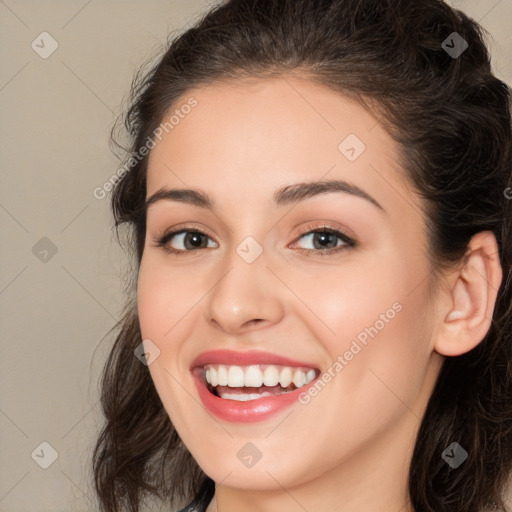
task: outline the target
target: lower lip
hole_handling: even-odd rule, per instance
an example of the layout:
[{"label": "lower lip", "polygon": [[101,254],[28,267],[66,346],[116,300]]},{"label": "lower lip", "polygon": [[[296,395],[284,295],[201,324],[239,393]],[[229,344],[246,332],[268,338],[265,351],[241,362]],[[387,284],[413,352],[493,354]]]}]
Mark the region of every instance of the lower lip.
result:
[{"label": "lower lip", "polygon": [[239,423],[250,423],[264,420],[290,406],[297,401],[299,395],[308,389],[315,381],[314,381],[295,390],[279,395],[264,397],[258,399],[245,401],[240,401],[221,398],[211,393],[197,373],[193,372],[195,382],[201,401],[209,411],[219,418],[230,422]]}]

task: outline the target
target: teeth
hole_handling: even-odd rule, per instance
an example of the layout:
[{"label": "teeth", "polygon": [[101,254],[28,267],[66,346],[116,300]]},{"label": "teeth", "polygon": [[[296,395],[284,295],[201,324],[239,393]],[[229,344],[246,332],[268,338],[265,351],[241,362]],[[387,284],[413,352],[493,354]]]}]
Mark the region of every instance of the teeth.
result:
[{"label": "teeth", "polygon": [[210,375],[209,373],[210,379],[210,383],[212,386],[216,386],[218,385],[217,372],[215,368],[213,367],[212,367],[208,370],[210,370]]},{"label": "teeth", "polygon": [[217,373],[218,383],[218,385],[225,386],[229,385],[228,384],[228,372],[225,366],[223,365],[219,365]]},{"label": "teeth", "polygon": [[237,366],[230,366],[228,372],[228,381],[227,385],[230,387],[244,387],[244,371],[241,367]]},{"label": "teeth", "polygon": [[[284,388],[286,388],[293,383],[297,389],[314,380],[316,374],[315,369],[289,367],[285,367],[277,365],[252,365],[247,367],[222,365],[212,365],[205,366],[205,377],[207,382],[214,387],[218,386],[241,387],[253,387],[258,388],[263,385],[268,386],[275,386],[279,384]],[[237,394],[238,400],[254,399],[249,394],[241,395]],[[242,397],[248,396],[250,398],[239,398]],[[260,393],[257,398],[262,396]]]},{"label": "teeth", "polygon": [[290,368],[286,367],[281,371],[280,378],[280,385],[285,388],[286,387],[292,382],[292,369]]},{"label": "teeth", "polygon": [[263,376],[262,372],[258,366],[249,366],[245,372],[245,378],[244,383],[245,387],[260,387],[263,383]]},{"label": "teeth", "polygon": [[245,401],[258,399],[263,397],[272,396],[274,396],[270,393],[266,392],[260,394],[256,393],[247,394],[247,393],[242,394],[238,394],[224,393],[222,396],[223,399],[229,399],[239,401]]},{"label": "teeth", "polygon": [[[268,366],[265,370],[263,374],[263,382],[265,386],[275,386],[279,383],[279,379],[280,373],[276,366]],[[314,370],[310,370],[313,371],[314,373]]]},{"label": "teeth", "polygon": [[293,373],[293,381],[294,385],[298,388],[302,387],[306,382],[306,375],[303,371],[297,370]]}]

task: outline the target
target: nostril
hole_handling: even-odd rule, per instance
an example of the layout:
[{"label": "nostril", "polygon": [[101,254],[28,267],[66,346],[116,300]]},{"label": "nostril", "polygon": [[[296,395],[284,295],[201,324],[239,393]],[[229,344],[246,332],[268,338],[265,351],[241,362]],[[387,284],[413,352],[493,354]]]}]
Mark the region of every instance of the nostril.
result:
[{"label": "nostril", "polygon": [[248,326],[252,326],[252,325],[263,321],[263,319],[255,319],[253,320],[252,320],[248,322],[247,321]]}]

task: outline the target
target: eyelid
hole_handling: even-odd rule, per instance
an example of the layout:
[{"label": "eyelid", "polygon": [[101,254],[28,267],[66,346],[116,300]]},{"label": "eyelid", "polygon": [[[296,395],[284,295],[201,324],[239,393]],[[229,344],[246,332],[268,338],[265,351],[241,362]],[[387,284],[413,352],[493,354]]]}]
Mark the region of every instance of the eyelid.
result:
[{"label": "eyelid", "polygon": [[348,240],[355,242],[352,236],[350,236],[337,222],[335,227],[326,221],[323,221],[323,224],[319,225],[314,222],[309,223],[301,228],[298,235],[296,239],[298,239],[304,235],[313,232],[318,232],[329,231],[336,232],[342,235]]},{"label": "eyelid", "polygon": [[160,240],[170,235],[177,235],[183,232],[196,232],[204,235],[213,240],[215,239],[211,234],[207,228],[200,224],[198,225],[201,227],[197,227],[197,225],[185,223],[182,223],[167,229],[163,233],[163,234],[155,237],[155,241]]}]

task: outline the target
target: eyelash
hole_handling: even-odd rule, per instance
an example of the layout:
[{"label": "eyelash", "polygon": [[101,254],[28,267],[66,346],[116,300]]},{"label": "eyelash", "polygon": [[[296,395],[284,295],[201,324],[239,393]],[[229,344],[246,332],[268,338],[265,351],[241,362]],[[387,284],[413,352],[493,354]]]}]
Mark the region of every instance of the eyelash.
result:
[{"label": "eyelash", "polygon": [[[317,255],[321,256],[332,255],[339,252],[357,247],[358,243],[343,232],[337,229],[332,228],[328,226],[318,227],[307,226],[301,230],[297,240],[300,240],[304,235],[313,233],[320,234],[325,233],[335,235],[345,243],[338,247],[323,250],[319,249],[302,249],[303,253],[307,255]],[[183,228],[166,233],[162,237],[155,240],[155,247],[163,248],[166,252],[180,256],[206,248],[199,248],[191,250],[178,250],[170,248],[167,244],[171,241],[174,236],[184,233],[195,233],[210,238],[207,234],[196,228],[192,228],[183,227]]]}]

